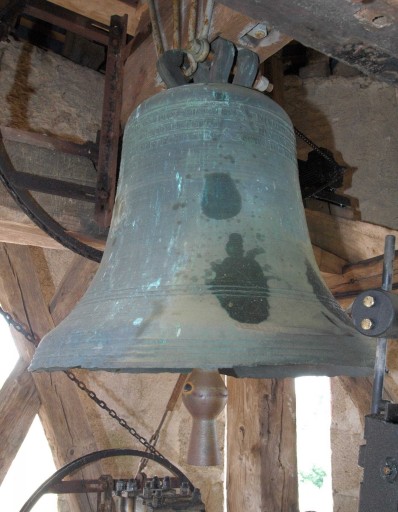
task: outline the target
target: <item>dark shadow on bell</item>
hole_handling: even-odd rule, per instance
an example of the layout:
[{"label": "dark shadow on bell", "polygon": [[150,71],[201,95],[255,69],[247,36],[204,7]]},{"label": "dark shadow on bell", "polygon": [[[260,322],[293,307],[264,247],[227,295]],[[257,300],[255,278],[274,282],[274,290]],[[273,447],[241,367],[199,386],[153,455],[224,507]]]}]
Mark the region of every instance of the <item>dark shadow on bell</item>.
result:
[{"label": "dark shadow on bell", "polygon": [[239,214],[241,210],[242,204],[241,196],[233,179],[226,173],[210,173],[205,176],[205,183],[201,203],[202,211],[207,217],[218,220],[231,218]]},{"label": "dark shadow on bell", "polygon": [[217,298],[230,317],[242,323],[257,324],[267,319],[269,315],[269,304],[267,299],[269,295],[269,288],[267,282],[270,277],[265,276],[261,267],[255,259],[258,254],[264,253],[264,249],[257,248],[244,252],[243,239],[239,233],[231,233],[225,249],[228,256],[220,263],[212,263],[212,270],[216,274],[214,279],[209,282],[211,291]]}]

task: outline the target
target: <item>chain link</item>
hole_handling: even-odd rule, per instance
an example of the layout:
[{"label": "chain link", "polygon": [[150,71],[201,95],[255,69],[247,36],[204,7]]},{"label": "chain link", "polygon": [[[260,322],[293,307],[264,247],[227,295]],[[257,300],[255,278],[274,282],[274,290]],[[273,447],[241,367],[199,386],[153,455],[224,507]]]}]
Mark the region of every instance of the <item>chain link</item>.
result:
[{"label": "chain link", "polygon": [[40,340],[39,339],[36,335],[32,334],[32,332],[25,329],[23,325],[16,321],[10,314],[3,310],[3,309],[0,305],[0,312],[9,325],[11,325],[14,329],[20,333],[31,343],[36,347],[37,347]]},{"label": "chain link", "polygon": [[154,454],[163,459],[165,458],[156,448],[147,441],[145,437],[141,436],[134,427],[128,425],[127,421],[119,416],[116,411],[112,409],[107,405],[105,401],[98,398],[95,392],[91,390],[80,380],[76,376],[72,371],[68,370],[64,371],[65,375],[79,387],[79,389],[86,393],[89,397],[92,400],[102,409],[104,410],[114,419],[124,428],[136,439],[150,452]]},{"label": "chain link", "polygon": [[330,156],[326,153],[310,139],[303,133],[295,127],[294,126],[294,131],[296,135],[302,139],[305,143],[311,147],[326,160],[332,165],[335,170],[340,170],[342,167],[335,161],[333,157]]},{"label": "chain link", "polygon": [[[67,370],[63,372],[71,381],[75,383],[80,390],[86,393],[88,397],[96,403],[99,407],[107,412],[109,416],[117,421],[121,427],[125,428],[129,433],[131,435],[145,447],[148,452],[152,453],[167,462],[171,462],[167,458],[162,455],[147,439],[138,433],[136,429],[128,424],[127,421],[119,416],[116,411],[110,408],[105,401],[99,398],[94,391],[90,390],[72,371]],[[18,322],[0,306],[0,313],[8,323],[26,338],[31,343],[36,347],[38,346],[40,339],[36,336],[24,328],[22,324]]]}]

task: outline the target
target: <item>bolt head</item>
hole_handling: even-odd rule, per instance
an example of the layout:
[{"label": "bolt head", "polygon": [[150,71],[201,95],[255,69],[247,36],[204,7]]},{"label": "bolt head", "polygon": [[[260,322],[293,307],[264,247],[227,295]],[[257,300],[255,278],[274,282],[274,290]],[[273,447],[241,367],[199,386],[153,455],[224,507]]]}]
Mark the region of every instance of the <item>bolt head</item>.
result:
[{"label": "bolt head", "polygon": [[373,327],[373,323],[371,319],[367,318],[366,318],[362,320],[360,325],[363,330],[369,330]]},{"label": "bolt head", "polygon": [[364,306],[369,308],[375,305],[375,300],[373,296],[369,295],[367,296],[365,296],[363,300],[363,304]]},{"label": "bolt head", "polygon": [[267,37],[268,33],[268,29],[266,25],[264,24],[257,24],[246,34],[258,40],[261,40]]}]

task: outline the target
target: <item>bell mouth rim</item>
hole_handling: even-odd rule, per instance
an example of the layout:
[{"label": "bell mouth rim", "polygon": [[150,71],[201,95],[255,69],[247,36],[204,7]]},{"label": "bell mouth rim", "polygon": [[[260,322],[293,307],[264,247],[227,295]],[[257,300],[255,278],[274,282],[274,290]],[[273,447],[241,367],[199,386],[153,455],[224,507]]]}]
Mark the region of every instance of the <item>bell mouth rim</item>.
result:
[{"label": "bell mouth rim", "polygon": [[[339,376],[358,377],[367,377],[372,375],[374,370],[373,366],[335,365],[325,363],[321,365],[301,364],[275,365],[243,366],[237,366],[229,368],[222,368],[212,367],[198,368],[208,371],[217,371],[221,374],[229,377],[238,378],[257,378],[276,379],[295,378],[307,376],[316,376],[335,377]],[[33,373],[45,373],[63,371],[84,370],[98,372],[133,374],[182,374],[189,375],[196,367],[166,368],[149,368],[141,367],[137,368],[89,367],[75,366],[71,367],[37,368],[31,366],[27,369]]]},{"label": "bell mouth rim", "polygon": [[[358,376],[367,376],[373,374],[376,342],[354,331],[355,336],[307,335],[296,336],[293,343],[291,339],[281,340],[280,334],[276,339],[262,340],[256,339],[244,344],[234,343],[232,348],[224,338],[221,346],[212,339],[195,343],[179,338],[173,341],[159,340],[139,340],[141,344],[120,345],[119,349],[114,346],[104,354],[101,350],[95,351],[90,344],[84,351],[84,342],[74,339],[76,345],[65,350],[67,345],[56,347],[56,355],[54,355],[54,341],[44,339],[44,344],[38,348],[28,371],[60,371],[72,368],[119,373],[188,373],[195,367],[207,370],[218,370],[227,375],[242,377],[265,378],[281,378],[308,375],[318,375],[335,376],[339,375]],[[216,353],[210,351],[216,346]]]}]

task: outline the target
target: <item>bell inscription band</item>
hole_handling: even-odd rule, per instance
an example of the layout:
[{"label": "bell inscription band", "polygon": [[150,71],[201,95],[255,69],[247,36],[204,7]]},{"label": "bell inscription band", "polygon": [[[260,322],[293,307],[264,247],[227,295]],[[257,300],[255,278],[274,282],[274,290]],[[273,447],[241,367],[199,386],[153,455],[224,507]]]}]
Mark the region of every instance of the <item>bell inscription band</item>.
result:
[{"label": "bell inscription band", "polygon": [[169,89],[147,100],[132,113],[125,130],[120,176],[114,213],[106,248],[99,270],[83,299],[65,320],[42,340],[31,366],[32,370],[54,370],[78,367],[123,372],[189,372],[194,368],[219,371],[231,376],[278,378],[306,375],[367,375],[372,373],[375,348],[373,342],[356,331],[323,282],[315,262],[305,220],[299,185],[294,135],[291,123],[284,111],[269,98],[254,90],[227,84],[198,84]]}]

